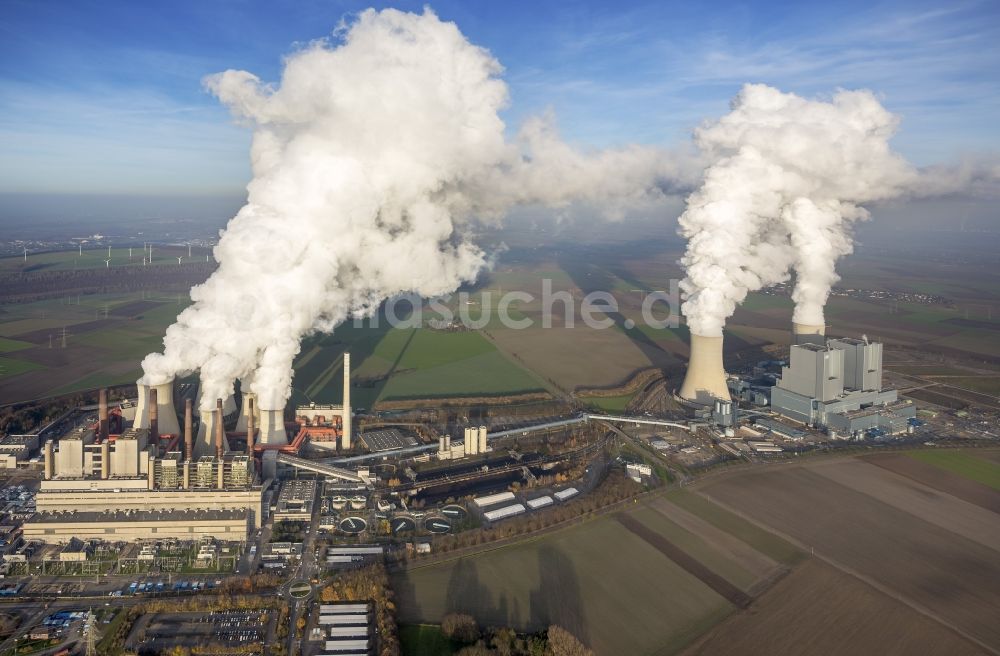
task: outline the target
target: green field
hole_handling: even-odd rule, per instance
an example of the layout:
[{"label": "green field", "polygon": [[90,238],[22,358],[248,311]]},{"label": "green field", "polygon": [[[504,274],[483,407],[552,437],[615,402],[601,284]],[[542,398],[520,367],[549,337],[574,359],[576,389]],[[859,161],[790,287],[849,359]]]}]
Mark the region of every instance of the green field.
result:
[{"label": "green field", "polygon": [[538,631],[553,623],[569,629],[599,654],[674,654],[734,610],[729,603],[645,541],[624,528],[612,518],[606,517],[538,538],[469,557],[412,569],[393,575],[401,623],[436,623],[448,612],[462,611],[472,614],[482,625],[509,626],[522,631]]},{"label": "green field", "polygon": [[0,378],[14,376],[24,373],[44,369],[41,365],[28,361],[5,357],[0,357]]},{"label": "green field", "polygon": [[33,347],[31,343],[0,337],[0,353],[8,353]]},{"label": "green field", "polygon": [[449,656],[457,650],[452,642],[441,633],[439,625],[421,624],[399,625],[399,635],[403,656]]},{"label": "green field", "polygon": [[908,456],[925,463],[930,464],[991,487],[1000,491],[1000,464],[979,457],[966,452],[951,450],[920,450],[906,453]]},{"label": "green field", "polygon": [[596,407],[607,412],[623,412],[635,394],[627,394],[627,395],[604,397],[584,397],[582,400],[583,402]]}]

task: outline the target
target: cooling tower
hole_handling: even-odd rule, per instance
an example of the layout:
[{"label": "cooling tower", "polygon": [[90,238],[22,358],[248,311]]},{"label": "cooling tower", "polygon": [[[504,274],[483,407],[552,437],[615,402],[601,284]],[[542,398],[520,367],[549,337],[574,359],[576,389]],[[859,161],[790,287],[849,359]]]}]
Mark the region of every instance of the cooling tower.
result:
[{"label": "cooling tower", "polygon": [[343,410],[342,425],[341,448],[347,450],[351,448],[352,414],[350,395],[350,376],[351,368],[349,352],[345,352],[343,358]]},{"label": "cooling tower", "polygon": [[178,416],[173,404],[173,381],[153,386],[142,384],[137,384],[138,392],[138,399],[133,428],[150,428],[149,395],[149,389],[156,389],[158,431],[162,434],[180,435],[181,431],[178,421]]},{"label": "cooling tower", "polygon": [[282,445],[288,443],[287,435],[285,429],[283,415],[283,410],[272,410],[260,409],[259,414],[259,420],[260,422],[258,431],[259,439],[259,443],[263,445]]},{"label": "cooling tower", "polygon": [[730,399],[723,363],[723,337],[708,337],[691,333],[690,357],[687,372],[679,393],[682,398],[700,403],[710,404],[716,399]]},{"label": "cooling tower", "polygon": [[259,422],[259,411],[256,409],[255,396],[252,392],[244,392],[242,395],[242,402],[239,416],[236,423],[235,431],[240,432],[246,432],[248,429],[248,417],[250,412],[254,413],[255,424]]},{"label": "cooling tower", "polygon": [[[224,416],[229,417],[238,411],[234,395],[231,395],[224,399],[223,412]],[[199,387],[194,406],[194,414],[199,417],[202,412],[202,388]],[[216,407],[214,402],[209,402],[204,409],[214,413]]]},{"label": "cooling tower", "polygon": [[815,343],[820,344],[824,343],[825,325],[804,324],[793,322],[792,327],[792,343],[796,344]]},{"label": "cooling tower", "polygon": [[[225,420],[216,412],[202,411],[200,419],[200,423],[194,447],[194,451],[195,459],[205,456],[216,456],[217,424]],[[230,449],[223,429],[223,450],[224,452]]]}]

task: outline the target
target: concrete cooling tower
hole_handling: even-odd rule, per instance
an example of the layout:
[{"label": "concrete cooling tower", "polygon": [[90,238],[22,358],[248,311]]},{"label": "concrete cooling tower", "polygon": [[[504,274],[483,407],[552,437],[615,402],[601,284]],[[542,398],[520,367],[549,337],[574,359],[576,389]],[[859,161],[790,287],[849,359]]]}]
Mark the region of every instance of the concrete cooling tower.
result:
[{"label": "concrete cooling tower", "polygon": [[287,444],[288,440],[285,428],[283,416],[283,410],[271,410],[259,409],[259,426],[258,431],[259,439],[259,443],[263,445],[280,445]]},{"label": "concrete cooling tower", "polygon": [[824,342],[825,329],[825,325],[804,324],[793,322],[792,327],[792,344],[816,343],[821,344]]},{"label": "concrete cooling tower", "polygon": [[[238,411],[234,395],[230,395],[223,401],[223,412],[225,417],[229,417]],[[194,412],[196,416],[200,416],[202,411],[201,407],[202,399],[202,388],[199,387],[194,406]],[[214,413],[215,404],[212,404],[210,407]]]},{"label": "concrete cooling tower", "polygon": [[150,422],[151,416],[149,398],[150,390],[156,389],[156,401],[157,407],[156,416],[159,434],[167,434],[180,435],[181,431],[178,420],[178,416],[173,404],[173,380],[165,383],[153,386],[138,384],[138,396],[137,405],[133,427],[146,429],[150,428]]},{"label": "concrete cooling tower", "polygon": [[709,404],[718,399],[731,399],[726,382],[726,376],[723,365],[723,337],[708,337],[691,333],[690,357],[687,372],[679,393],[682,398],[700,403]]},{"label": "concrete cooling tower", "polygon": [[256,406],[256,395],[251,392],[244,392],[242,395],[242,404],[235,428],[236,432],[246,432],[248,429],[248,418],[251,412],[254,414],[254,423],[259,425],[259,411]]},{"label": "concrete cooling tower", "polygon": [[198,434],[194,446],[194,454],[196,459],[203,456],[215,456],[219,447],[220,436],[221,432],[221,448],[223,452],[229,451],[229,447],[223,425],[224,417],[218,409],[213,412],[202,411]]}]

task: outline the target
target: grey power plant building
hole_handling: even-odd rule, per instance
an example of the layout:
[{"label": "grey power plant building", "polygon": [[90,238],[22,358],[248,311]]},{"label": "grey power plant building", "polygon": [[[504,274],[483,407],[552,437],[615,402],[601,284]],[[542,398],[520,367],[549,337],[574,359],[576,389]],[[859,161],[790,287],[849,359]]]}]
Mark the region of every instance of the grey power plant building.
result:
[{"label": "grey power plant building", "polygon": [[916,409],[911,402],[899,402],[896,390],[882,390],[882,344],[863,339],[840,338],[826,340],[820,343],[801,343],[790,346],[789,366],[783,367],[781,377],[771,391],[771,407],[779,414],[802,423],[820,426],[844,435],[855,435],[875,428],[890,434],[906,431],[910,418],[916,417]]}]

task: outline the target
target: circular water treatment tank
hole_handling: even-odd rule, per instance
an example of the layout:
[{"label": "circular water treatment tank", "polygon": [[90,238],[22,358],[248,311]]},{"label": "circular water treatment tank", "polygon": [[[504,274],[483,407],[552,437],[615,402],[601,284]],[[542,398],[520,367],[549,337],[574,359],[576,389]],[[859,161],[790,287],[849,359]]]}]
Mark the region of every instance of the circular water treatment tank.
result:
[{"label": "circular water treatment tank", "polygon": [[424,526],[427,531],[434,534],[442,534],[450,532],[452,526],[450,521],[443,517],[431,517],[424,520]]},{"label": "circular water treatment tank", "polygon": [[393,534],[397,535],[401,533],[412,532],[416,530],[416,522],[410,517],[401,516],[393,518],[390,522],[390,527]]},{"label": "circular water treatment tank", "polygon": [[367,529],[367,524],[366,520],[360,517],[352,516],[343,519],[339,522],[338,526],[341,531],[347,534],[354,535],[361,533]]},{"label": "circular water treatment tank", "polygon": [[441,513],[448,519],[452,521],[460,521],[465,519],[468,515],[468,511],[463,506],[452,504],[441,508]]}]

